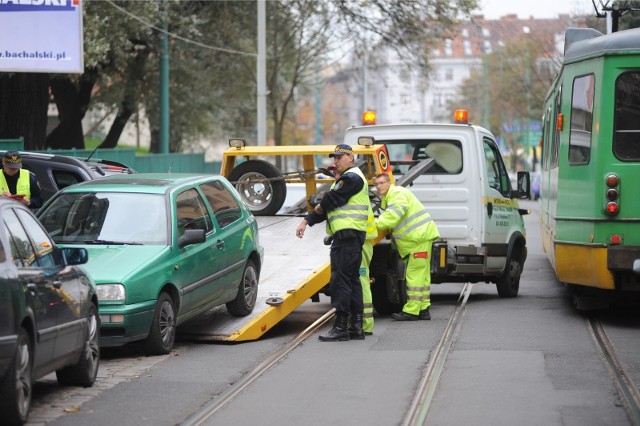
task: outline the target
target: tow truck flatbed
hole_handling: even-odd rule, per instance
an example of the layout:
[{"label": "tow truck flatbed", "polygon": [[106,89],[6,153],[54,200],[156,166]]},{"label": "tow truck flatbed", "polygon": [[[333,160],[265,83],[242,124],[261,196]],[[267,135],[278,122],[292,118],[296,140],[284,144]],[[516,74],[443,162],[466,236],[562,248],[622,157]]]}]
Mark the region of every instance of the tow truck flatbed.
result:
[{"label": "tow truck flatbed", "polygon": [[306,229],[304,238],[300,239],[295,236],[295,230],[302,218],[298,216],[258,216],[260,242],[264,247],[264,256],[256,304],[252,313],[244,317],[235,317],[229,314],[224,306],[213,309],[191,320],[178,328],[178,339],[217,341],[243,341],[256,340],[325,286],[329,282],[330,276],[329,247],[324,245],[323,240],[326,234],[324,223]]}]

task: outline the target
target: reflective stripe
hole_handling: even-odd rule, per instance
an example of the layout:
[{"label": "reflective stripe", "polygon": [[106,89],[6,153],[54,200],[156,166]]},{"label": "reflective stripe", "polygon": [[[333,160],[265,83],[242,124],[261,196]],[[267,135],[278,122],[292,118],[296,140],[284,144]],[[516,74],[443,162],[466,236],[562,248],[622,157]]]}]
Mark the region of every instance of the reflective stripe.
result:
[{"label": "reflective stripe", "polygon": [[396,240],[404,238],[408,234],[415,229],[421,226],[430,222],[432,222],[432,218],[426,218],[414,224],[400,233],[394,233],[394,235],[393,235]]}]

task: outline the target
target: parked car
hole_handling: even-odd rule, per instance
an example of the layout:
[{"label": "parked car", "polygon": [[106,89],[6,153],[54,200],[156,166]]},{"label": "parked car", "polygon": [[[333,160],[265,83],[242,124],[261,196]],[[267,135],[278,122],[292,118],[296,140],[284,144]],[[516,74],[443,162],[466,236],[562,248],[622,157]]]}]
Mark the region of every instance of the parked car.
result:
[{"label": "parked car", "polygon": [[[122,163],[109,160],[73,157],[52,154],[27,152],[21,151],[21,155],[24,168],[33,172],[36,176],[42,192],[42,197],[46,201],[55,193],[61,189],[74,184],[116,174],[134,174],[134,170]],[[4,155],[4,151],[0,151],[0,155]]]},{"label": "parked car", "polygon": [[87,262],[87,251],[80,247],[62,249],[57,247],[31,212],[21,204],[8,199],[0,199],[0,309],[0,412],[2,416],[2,424],[23,424],[27,419],[31,402],[33,381],[55,371],[59,383],[63,385],[92,386],[96,378],[99,362],[99,323],[97,294],[93,281],[79,265]]},{"label": "parked car", "polygon": [[247,316],[255,306],[263,249],[259,244],[257,222],[228,181],[222,176],[204,176],[185,174],[145,174],[113,176],[68,187],[54,195],[38,212],[38,217],[54,240],[63,247],[85,247],[90,255],[86,268],[96,282],[102,323],[100,342],[101,346],[116,346],[141,340],[147,354],[164,354],[171,350],[175,341],[176,326],[211,308],[224,304],[232,315]]}]

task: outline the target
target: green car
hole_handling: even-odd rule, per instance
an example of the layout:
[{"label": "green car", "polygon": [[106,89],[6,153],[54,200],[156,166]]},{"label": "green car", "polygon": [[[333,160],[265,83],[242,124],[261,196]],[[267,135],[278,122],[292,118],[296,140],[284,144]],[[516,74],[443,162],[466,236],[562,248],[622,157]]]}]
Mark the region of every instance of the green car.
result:
[{"label": "green car", "polygon": [[129,342],[142,340],[146,354],[166,354],[174,345],[177,326],[199,314],[223,304],[232,315],[243,316],[250,314],[255,305],[263,252],[258,240],[258,227],[255,219],[230,183],[223,176],[155,173],[111,176],[70,186],[55,194],[38,212],[38,218],[56,243],[63,247],[85,247],[89,254],[89,262],[84,266],[96,283],[101,321],[100,346],[120,346]]}]

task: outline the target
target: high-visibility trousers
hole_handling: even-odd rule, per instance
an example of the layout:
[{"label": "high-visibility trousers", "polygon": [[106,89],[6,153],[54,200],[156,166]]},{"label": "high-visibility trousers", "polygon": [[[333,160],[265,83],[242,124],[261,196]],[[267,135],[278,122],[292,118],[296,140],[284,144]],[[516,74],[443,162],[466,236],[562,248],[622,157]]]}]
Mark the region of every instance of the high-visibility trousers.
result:
[{"label": "high-visibility trousers", "polygon": [[366,240],[362,248],[362,260],[360,266],[360,281],[362,289],[364,307],[363,316],[363,330],[367,333],[372,333],[374,324],[373,312],[373,308],[369,268],[373,253],[373,245],[371,240]]},{"label": "high-visibility trousers", "polygon": [[403,307],[403,311],[409,314],[415,315],[419,315],[420,311],[427,309],[430,305],[430,269],[431,241],[426,248],[423,243],[416,252],[410,253],[404,260],[406,264],[405,273],[405,277],[407,293],[407,301]]}]

